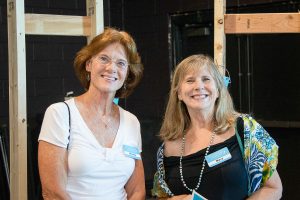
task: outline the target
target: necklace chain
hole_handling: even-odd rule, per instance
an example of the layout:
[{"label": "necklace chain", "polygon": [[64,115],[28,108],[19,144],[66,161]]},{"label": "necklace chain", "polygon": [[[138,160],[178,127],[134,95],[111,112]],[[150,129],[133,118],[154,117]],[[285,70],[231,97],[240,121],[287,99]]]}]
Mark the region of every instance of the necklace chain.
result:
[{"label": "necklace chain", "polygon": [[[108,128],[108,126],[112,120],[113,118],[113,116],[109,117],[100,117],[100,119],[103,123],[105,128]],[[108,120],[105,119],[108,118]]]},{"label": "necklace chain", "polygon": [[105,146],[111,143],[115,137],[117,133],[116,128],[114,124],[116,113],[114,110],[114,108],[112,108],[112,113],[111,111],[110,115],[104,116],[99,116],[98,120],[94,120],[92,127],[99,127],[99,122],[103,123],[102,124],[101,129],[102,127],[101,133],[95,130],[93,133],[95,136],[98,142],[103,146]]},{"label": "necklace chain", "polygon": [[99,118],[100,120],[103,124],[106,130],[109,126],[109,125],[114,118],[115,114],[114,108],[113,106],[110,114],[111,115],[104,116],[100,116]]},{"label": "necklace chain", "polygon": [[193,192],[194,189],[196,191],[200,186],[204,170],[205,166],[205,157],[208,155],[209,151],[210,148],[213,143],[215,135],[215,131],[213,131],[210,142],[206,150],[202,165],[202,167],[200,173],[198,182],[195,188],[193,189],[189,188],[186,183],[183,176],[183,171],[182,160],[184,152],[185,146],[185,134],[183,134],[182,141],[181,152],[179,165],[180,177],[184,187],[190,191],[191,192]]}]

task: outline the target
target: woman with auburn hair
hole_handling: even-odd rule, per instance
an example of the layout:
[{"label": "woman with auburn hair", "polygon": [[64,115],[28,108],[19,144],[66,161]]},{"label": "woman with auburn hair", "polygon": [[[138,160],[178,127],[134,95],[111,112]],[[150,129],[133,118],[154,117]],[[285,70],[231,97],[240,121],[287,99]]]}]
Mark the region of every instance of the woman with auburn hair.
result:
[{"label": "woman with auburn hair", "polygon": [[77,53],[74,63],[75,73],[86,91],[81,95],[63,102],[53,104],[49,106],[45,114],[39,138],[39,144],[38,161],[44,199],[61,199],[65,200],[72,199],[87,199],[91,200],[108,199],[145,199],[145,193],[144,172],[141,157],[142,146],[141,142],[140,123],[136,117],[113,102],[114,97],[124,98],[130,95],[142,77],[143,67],[133,39],[128,33],[111,28],[106,28],[103,33],[97,36]]},{"label": "woman with auburn hair", "polygon": [[280,199],[282,191],[282,184],[276,168],[278,160],[278,147],[275,142],[261,125],[250,116],[246,114],[241,114],[235,111],[231,97],[224,83],[223,77],[211,58],[205,55],[192,55],[185,59],[176,67],[173,77],[167,106],[159,137],[164,141],[157,153],[157,171],[154,178],[154,186],[151,193],[160,199],[180,199],[189,200],[197,196],[195,199],[211,199],[215,200],[222,199]]}]

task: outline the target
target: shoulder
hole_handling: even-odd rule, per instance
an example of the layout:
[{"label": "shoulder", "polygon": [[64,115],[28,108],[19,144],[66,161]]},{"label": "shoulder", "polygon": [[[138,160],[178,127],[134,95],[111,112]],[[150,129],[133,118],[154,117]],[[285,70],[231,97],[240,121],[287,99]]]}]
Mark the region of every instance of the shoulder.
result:
[{"label": "shoulder", "polygon": [[69,141],[68,136],[69,138],[69,126],[68,119],[69,119],[67,107],[64,103],[60,102],[61,103],[55,103],[49,106],[46,111],[41,128],[39,137],[38,141],[42,140],[58,146],[66,148]]},{"label": "shoulder", "polygon": [[248,114],[243,113],[239,115],[238,118],[240,118],[244,120],[245,121],[253,121],[251,122],[255,121],[253,117],[249,114]]},{"label": "shoulder", "polygon": [[181,148],[182,143],[181,142],[181,138],[179,138],[175,140],[168,140],[164,141],[164,155],[167,156],[178,156]]},{"label": "shoulder", "polygon": [[62,102],[57,102],[59,103],[54,103],[49,106],[46,110],[44,115],[43,124],[47,122],[52,123],[58,124],[62,124],[66,123],[69,118],[69,116],[68,107]]},{"label": "shoulder", "polygon": [[276,152],[278,151],[278,147],[275,141],[265,129],[265,128],[249,115],[246,114],[241,117],[243,117],[244,125],[244,132],[246,144],[245,143],[246,148],[249,145],[253,145],[257,147],[257,149],[265,153],[266,154],[268,154],[272,152]]},{"label": "shoulder", "polygon": [[62,102],[56,102],[58,103],[54,103],[49,106],[46,110],[46,113],[50,114],[49,113],[53,114],[60,115],[64,113],[66,113],[67,109],[68,109],[66,105]]},{"label": "shoulder", "polygon": [[135,115],[119,106],[118,107],[120,111],[120,114],[123,115],[126,122],[127,123],[138,124],[138,125],[140,124],[139,121]]},{"label": "shoulder", "polygon": [[239,119],[242,119],[245,134],[250,133],[252,133],[258,130],[259,129],[263,129],[263,127],[249,114],[241,114],[239,117]]},{"label": "shoulder", "polygon": [[[63,109],[65,110],[67,109],[67,105],[62,100],[61,102],[57,102],[50,105],[47,109],[48,110],[55,111],[59,111]],[[73,101],[70,100],[66,101],[66,102],[68,105],[69,106],[70,106],[72,102]]]},{"label": "shoulder", "polygon": [[129,145],[138,147],[140,152],[142,151],[142,146],[141,131],[140,124],[136,116],[133,114],[125,110],[119,106],[120,115],[122,126],[120,125],[122,128],[122,130],[126,139],[126,143]]},{"label": "shoulder", "polygon": [[242,114],[241,117],[243,119],[244,131],[245,135],[251,134],[253,136],[259,135],[267,132],[260,123],[255,120],[251,115],[247,114]]}]

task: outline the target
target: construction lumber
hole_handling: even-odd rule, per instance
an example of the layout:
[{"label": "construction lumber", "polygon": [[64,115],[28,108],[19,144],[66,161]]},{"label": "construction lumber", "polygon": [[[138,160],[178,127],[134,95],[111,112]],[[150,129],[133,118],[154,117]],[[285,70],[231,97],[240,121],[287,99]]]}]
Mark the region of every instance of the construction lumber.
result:
[{"label": "construction lumber", "polygon": [[7,3],[8,36],[9,72],[9,119],[10,149],[10,199],[15,200],[27,200],[27,127],[27,116],[26,83],[26,63],[25,42],[24,7],[24,1],[16,0],[8,0]]},{"label": "construction lumber", "polygon": [[224,29],[224,17],[226,10],[226,0],[215,0],[214,3],[214,59],[215,63],[219,66],[219,70],[224,74],[225,74],[226,59],[226,39]]},{"label": "construction lumber", "polygon": [[253,14],[225,14],[225,34],[264,34],[268,33],[272,34],[277,33],[300,33],[300,13],[257,13]]},{"label": "construction lumber", "polygon": [[82,16],[60,15],[38,14],[25,14],[25,28],[26,34],[31,35],[51,35],[74,36],[91,36],[91,20],[89,16]]}]

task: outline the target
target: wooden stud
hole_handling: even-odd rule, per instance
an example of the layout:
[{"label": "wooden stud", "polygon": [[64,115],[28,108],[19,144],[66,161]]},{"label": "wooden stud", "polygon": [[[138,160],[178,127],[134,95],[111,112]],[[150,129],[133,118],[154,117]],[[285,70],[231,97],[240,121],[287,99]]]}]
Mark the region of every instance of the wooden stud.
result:
[{"label": "wooden stud", "polygon": [[91,36],[91,21],[90,17],[86,16],[57,15],[37,14],[25,14],[25,21],[26,23],[25,28],[26,34],[33,35],[54,35],[75,36]]},{"label": "wooden stud", "polygon": [[87,16],[90,16],[91,18],[91,33],[89,37],[88,38],[88,44],[95,36],[104,31],[104,23],[103,4],[103,0],[87,0],[86,3],[87,12]]},{"label": "wooden stud", "polygon": [[10,154],[10,199],[17,200],[27,200],[27,117],[26,104],[27,106],[26,97],[26,63],[25,42],[24,7],[24,0],[8,0],[7,3],[8,36],[9,70],[9,114]]},{"label": "wooden stud", "polygon": [[224,29],[224,15],[226,11],[226,0],[214,0],[214,59],[215,63],[219,66],[219,70],[224,74],[225,74],[226,59],[226,39]]},{"label": "wooden stud", "polygon": [[300,33],[300,13],[258,13],[254,14],[225,14],[225,34],[247,34],[270,33]]}]

